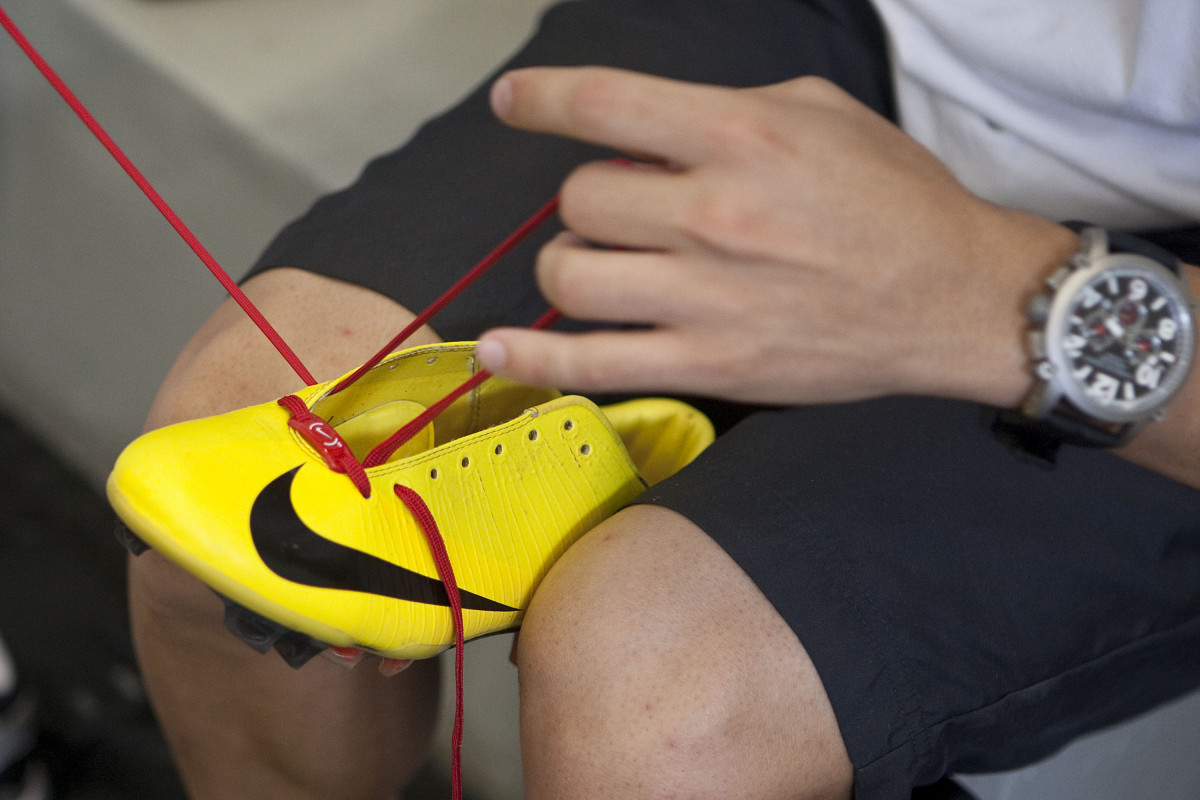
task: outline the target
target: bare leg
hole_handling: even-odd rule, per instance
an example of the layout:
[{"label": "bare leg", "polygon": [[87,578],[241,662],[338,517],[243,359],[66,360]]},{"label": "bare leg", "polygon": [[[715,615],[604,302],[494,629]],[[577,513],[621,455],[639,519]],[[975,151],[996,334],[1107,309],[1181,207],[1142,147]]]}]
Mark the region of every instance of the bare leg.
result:
[{"label": "bare leg", "polygon": [[517,657],[520,670],[522,738],[527,793],[530,799],[677,797],[684,798],[850,798],[852,771],[826,694],[800,642],[740,568],[694,524],[674,512],[653,506],[635,506],[620,513],[585,536],[555,566],[536,594],[523,626]]},{"label": "bare leg", "polygon": [[[350,672],[319,658],[294,671],[273,653],[261,657],[226,632],[221,625],[221,604],[217,596],[151,550],[130,562],[131,619],[137,653],[156,710],[189,792],[196,798],[315,798],[391,800],[422,764],[437,705],[438,673],[435,661],[418,663],[397,678],[385,679],[367,663]],[[368,290],[294,270],[274,270],[251,280],[245,290],[320,380],[331,378],[363,362],[413,318],[404,308]],[[300,382],[261,334],[231,302],[220,308],[185,348],[157,396],[146,427],[150,428],[275,399],[300,387]],[[424,329],[412,344],[436,341],[434,333]]]}]

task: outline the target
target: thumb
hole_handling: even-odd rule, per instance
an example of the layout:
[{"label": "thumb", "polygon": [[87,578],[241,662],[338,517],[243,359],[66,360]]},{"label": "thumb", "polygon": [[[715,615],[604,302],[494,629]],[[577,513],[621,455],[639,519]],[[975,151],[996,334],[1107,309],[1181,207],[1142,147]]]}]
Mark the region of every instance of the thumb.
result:
[{"label": "thumb", "polygon": [[565,384],[564,368],[560,365],[569,358],[562,354],[563,349],[570,349],[569,337],[561,334],[515,328],[500,328],[489,331],[482,335],[476,345],[475,354],[480,366],[498,376],[529,385],[557,387]]},{"label": "thumb", "polygon": [[526,384],[574,391],[637,389],[649,388],[664,380],[664,366],[646,355],[657,351],[648,340],[648,333],[634,334],[629,332],[599,331],[584,333],[567,333],[514,328],[500,328],[486,332],[476,344],[476,354],[481,366],[499,376]]}]

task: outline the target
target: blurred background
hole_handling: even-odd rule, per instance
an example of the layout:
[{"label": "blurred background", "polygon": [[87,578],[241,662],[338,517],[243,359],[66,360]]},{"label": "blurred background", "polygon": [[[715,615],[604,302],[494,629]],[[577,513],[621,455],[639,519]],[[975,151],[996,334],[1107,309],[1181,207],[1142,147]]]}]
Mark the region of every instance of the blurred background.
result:
[{"label": "blurred background", "polygon": [[[111,537],[112,517],[101,495],[102,480],[119,449],[137,434],[157,386],[183,343],[224,297],[218,284],[9,40],[0,35],[0,634],[12,653],[25,695],[38,699],[36,760],[47,766],[62,800],[181,798],[178,782],[147,706],[130,648],[124,601],[124,553]],[[370,156],[403,142],[419,123],[470,89],[529,34],[545,0],[0,0],[6,10],[227,270],[235,276],[248,266],[272,234],[322,193],[347,183]],[[981,798],[1194,798],[1200,795],[1200,697],[1195,697],[1079,744],[1042,766],[969,781]],[[473,643],[468,651],[464,774],[469,795],[490,800],[521,798],[516,729],[516,674],[507,660],[507,636]],[[0,679],[0,800],[4,797],[5,747],[17,741],[18,704]],[[445,797],[446,743],[411,798]]]}]

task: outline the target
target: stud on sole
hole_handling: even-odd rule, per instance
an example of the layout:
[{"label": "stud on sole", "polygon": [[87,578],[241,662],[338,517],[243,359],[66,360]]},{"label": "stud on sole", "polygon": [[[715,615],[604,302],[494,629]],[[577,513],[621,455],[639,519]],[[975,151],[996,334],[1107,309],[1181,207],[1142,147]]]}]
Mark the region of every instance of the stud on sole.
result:
[{"label": "stud on sole", "polygon": [[114,522],[113,533],[116,539],[134,556],[138,556],[150,549],[150,546],[147,544],[135,534],[121,521],[118,520]]},{"label": "stud on sole", "polygon": [[328,645],[300,632],[289,629],[222,596],[225,605],[224,620],[225,628],[244,643],[259,653],[265,653],[274,648],[289,666],[297,669],[327,649]]}]

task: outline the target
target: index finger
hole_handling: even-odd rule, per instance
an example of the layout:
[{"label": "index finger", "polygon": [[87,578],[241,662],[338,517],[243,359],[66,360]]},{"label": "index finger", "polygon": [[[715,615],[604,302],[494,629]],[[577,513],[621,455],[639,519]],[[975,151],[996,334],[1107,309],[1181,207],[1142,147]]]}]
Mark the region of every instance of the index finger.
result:
[{"label": "index finger", "polygon": [[701,118],[719,102],[721,89],[605,67],[534,67],[507,72],[492,85],[491,102],[494,113],[505,123],[526,130],[559,135],[678,165],[692,165],[706,157],[700,126]]}]

